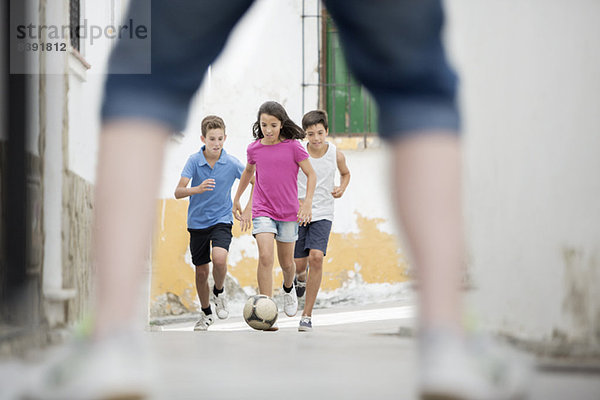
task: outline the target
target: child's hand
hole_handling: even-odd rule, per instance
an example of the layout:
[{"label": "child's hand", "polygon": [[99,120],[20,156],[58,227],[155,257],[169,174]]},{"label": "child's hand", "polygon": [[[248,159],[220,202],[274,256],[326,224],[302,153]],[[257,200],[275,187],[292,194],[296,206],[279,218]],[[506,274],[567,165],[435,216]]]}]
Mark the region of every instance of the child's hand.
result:
[{"label": "child's hand", "polygon": [[196,186],[197,190],[198,190],[198,194],[202,193],[206,191],[212,191],[215,186],[215,180],[211,178],[204,180],[200,185]]},{"label": "child's hand", "polygon": [[297,216],[298,214],[298,222],[300,226],[304,226],[308,225],[311,221],[312,217],[312,204],[309,202],[303,201],[300,207]]},{"label": "child's hand", "polygon": [[234,200],[233,203],[232,211],[234,216],[238,221],[242,221],[242,217],[243,211],[239,202],[239,201]]},{"label": "child's hand", "polygon": [[241,224],[241,228],[242,232],[246,232],[245,231],[250,229],[252,225],[251,211],[251,207],[248,207],[242,212],[240,220]]},{"label": "child's hand", "polygon": [[331,193],[334,198],[338,198],[342,197],[342,196],[345,191],[345,189],[339,186],[335,186],[332,192]]}]

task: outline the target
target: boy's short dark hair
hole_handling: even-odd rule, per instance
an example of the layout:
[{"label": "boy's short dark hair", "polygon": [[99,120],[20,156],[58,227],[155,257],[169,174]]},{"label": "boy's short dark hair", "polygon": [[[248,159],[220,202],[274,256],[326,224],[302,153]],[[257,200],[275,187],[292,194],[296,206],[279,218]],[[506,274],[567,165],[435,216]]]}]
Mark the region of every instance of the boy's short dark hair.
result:
[{"label": "boy's short dark hair", "polygon": [[328,116],[326,111],[322,110],[315,110],[307,112],[303,117],[302,120],[302,126],[304,130],[311,126],[321,123],[326,130],[328,129]]},{"label": "boy's short dark hair", "polygon": [[201,126],[201,132],[203,137],[206,137],[207,133],[209,129],[216,129],[221,128],[225,133],[225,124],[222,118],[219,117],[214,115],[210,115],[205,117],[202,121]]}]

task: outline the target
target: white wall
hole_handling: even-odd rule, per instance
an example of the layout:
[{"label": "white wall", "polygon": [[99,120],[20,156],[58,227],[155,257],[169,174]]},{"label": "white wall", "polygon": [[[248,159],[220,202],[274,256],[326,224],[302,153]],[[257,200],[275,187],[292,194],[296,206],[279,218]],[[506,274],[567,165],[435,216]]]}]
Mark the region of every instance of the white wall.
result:
[{"label": "white wall", "polygon": [[[304,40],[304,83],[307,85],[304,90],[304,107],[302,114],[316,107],[318,103],[319,89],[317,85],[319,84],[319,52],[321,44],[321,18],[317,18],[320,14],[320,1],[316,0],[304,0],[304,15],[306,16],[304,20],[304,30],[303,34]],[[300,5],[300,10],[302,13],[302,8]]]},{"label": "white wall", "polygon": [[[45,87],[40,93],[41,100],[44,104],[45,112],[41,124],[45,132],[45,137],[43,149],[43,180],[44,258],[43,279],[44,291],[45,295],[62,289],[62,198],[63,176],[63,121],[66,92],[65,87],[65,76],[58,71],[64,71],[66,66],[66,55],[62,52],[44,52],[43,57],[42,68],[41,72]],[[45,24],[49,25],[60,26],[68,22],[68,16],[63,7],[56,7],[46,6]],[[37,104],[28,115],[38,115],[39,109]]]},{"label": "white wall", "polygon": [[[575,2],[533,0],[491,1],[447,0],[449,54],[462,76],[461,101],[464,114],[465,186],[469,263],[477,290],[473,292],[471,305],[482,323],[521,336],[548,338],[556,328],[573,338],[590,336],[600,323],[598,263],[600,259],[600,142],[600,42],[600,28],[595,19],[600,13],[600,3],[593,0],[579,0]],[[199,122],[207,113],[222,115],[227,125],[227,149],[243,161],[258,106],[267,99],[280,101],[298,123],[303,111],[317,107],[316,91],[309,93],[302,111],[302,71],[301,2],[258,1],[238,27],[221,58],[214,64],[194,104],[185,137],[172,141],[167,157],[161,196],[170,199],[186,159],[201,146]],[[352,232],[356,212],[386,220],[380,228],[388,233],[396,230],[389,204],[385,152],[381,149],[345,152],[354,177],[344,199],[337,203],[336,231]],[[307,51],[305,82],[316,81],[316,45]],[[319,43],[317,33],[306,33],[306,43]],[[276,67],[270,55],[277,52]]]},{"label": "white wall", "polygon": [[470,258],[475,283],[479,289],[473,296],[473,308],[479,311],[481,320],[495,328],[537,338],[548,338],[555,329],[565,331],[570,338],[589,337],[600,328],[600,219],[600,123],[600,25],[596,22],[600,11],[600,3],[593,0],[581,0],[574,2],[534,0],[476,2],[465,0],[448,1],[452,55],[462,75],[462,101],[465,119],[465,143],[466,209]]},{"label": "white wall", "polygon": [[[252,140],[251,128],[256,119],[259,105],[266,100],[276,100],[282,104],[292,119],[300,125],[302,116],[302,2],[283,2],[276,0],[259,0],[238,24],[224,51],[208,72],[201,90],[193,104],[188,125],[183,137],[174,139],[168,151],[161,194],[162,198],[172,198],[183,167],[189,155],[199,150],[201,146],[200,122],[205,115],[214,114],[221,116],[226,123],[228,136],[225,149],[245,163],[247,146]],[[352,183],[344,197],[336,202],[336,220],[333,227],[334,232],[357,232],[356,220],[358,212],[371,218],[381,218],[389,222],[381,224],[380,229],[387,233],[396,233],[392,220],[387,185],[387,153],[378,147],[373,149],[346,152],[348,165],[352,172]],[[318,83],[318,56],[320,37],[319,20],[311,17],[305,21],[305,83]],[[318,89],[310,86],[305,92],[304,112],[317,108],[318,100]],[[305,14],[315,16],[318,12],[318,1],[308,0],[305,6]]]},{"label": "white wall", "polygon": [[[100,129],[100,109],[109,52],[115,41],[103,37],[91,43],[89,38],[81,40],[81,52],[85,60],[92,68],[86,69],[81,62],[73,56],[69,56],[69,69],[71,73],[69,77],[69,159],[68,168],[91,183],[95,181],[98,140]],[[94,25],[102,27],[118,24],[123,17],[121,9],[126,5],[128,1],[115,0],[115,10],[111,10],[111,2],[102,2],[91,0],[82,1],[82,14],[87,20],[88,26]]]},{"label": "white wall", "polygon": [[174,189],[179,180],[180,174],[189,155],[199,150],[202,144],[200,138],[201,134],[200,125],[202,119],[209,114],[216,114],[223,118],[227,127],[228,138],[225,149],[245,163],[246,158],[245,151],[252,138],[252,126],[256,119],[258,108],[264,101],[273,100],[280,102],[293,120],[299,123],[302,116],[301,59],[302,44],[301,29],[301,2],[283,2],[276,0],[259,0],[252,7],[235,29],[221,57],[216,61],[207,74],[202,88],[194,102],[184,137],[174,142],[168,153],[161,194],[165,198],[172,198]]}]

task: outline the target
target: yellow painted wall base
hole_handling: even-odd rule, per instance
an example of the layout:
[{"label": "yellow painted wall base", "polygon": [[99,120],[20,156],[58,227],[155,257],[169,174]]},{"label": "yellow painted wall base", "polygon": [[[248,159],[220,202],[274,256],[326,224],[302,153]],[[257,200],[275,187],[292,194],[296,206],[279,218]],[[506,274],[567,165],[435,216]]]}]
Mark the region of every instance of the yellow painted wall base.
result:
[{"label": "yellow painted wall base", "polygon": [[[396,236],[380,231],[377,225],[384,220],[357,215],[358,233],[332,233],[324,263],[323,279],[321,289],[325,291],[339,288],[355,274],[359,273],[365,283],[394,283],[406,281],[407,262],[399,248]],[[189,257],[189,236],[186,223],[188,201],[164,199],[159,201],[157,234],[154,245],[151,290],[151,302],[168,292],[178,295],[185,306],[197,312],[194,268]],[[256,272],[258,259],[255,247],[241,250],[242,258],[233,264],[230,260],[228,270],[239,282],[242,287],[257,287]],[[274,288],[282,285],[281,270],[275,260],[274,275]],[[240,238],[249,232],[242,233],[236,223],[233,230],[234,238]],[[242,242],[234,239],[230,253],[234,251],[233,246]]]}]

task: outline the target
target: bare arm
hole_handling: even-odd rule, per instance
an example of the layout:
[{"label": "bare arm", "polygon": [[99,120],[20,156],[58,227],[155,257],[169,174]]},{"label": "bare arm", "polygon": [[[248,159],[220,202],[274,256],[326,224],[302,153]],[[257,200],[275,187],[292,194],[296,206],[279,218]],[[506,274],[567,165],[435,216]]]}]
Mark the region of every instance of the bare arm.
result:
[{"label": "bare arm", "polygon": [[250,183],[252,186],[249,199],[245,208],[239,217],[236,214],[236,219],[240,220],[241,224],[241,228],[242,232],[243,232],[251,228],[252,220],[251,214],[252,206],[253,194],[254,190],[255,178],[253,175],[250,181]]},{"label": "bare arm", "polygon": [[301,169],[307,177],[306,191],[306,195],[300,206],[298,214],[298,222],[302,225],[306,225],[311,222],[312,216],[312,202],[316,184],[316,174],[308,158],[298,163]]},{"label": "bare arm", "polygon": [[349,183],[350,179],[350,172],[347,166],[345,156],[341,151],[337,150],[336,157],[337,167],[340,173],[340,185],[335,187],[332,192],[333,198],[340,198],[345,191]]},{"label": "bare arm", "polygon": [[[235,218],[241,221],[242,215],[244,211],[241,206],[239,202],[241,197],[248,185],[254,178],[255,168],[255,164],[247,164],[240,178],[240,180],[233,202],[233,211]],[[249,201],[251,202],[252,196]]]},{"label": "bare arm", "polygon": [[214,179],[207,179],[203,181],[200,185],[193,187],[188,188],[187,186],[191,179],[186,177],[181,177],[180,181],[179,181],[174,193],[175,198],[179,199],[197,194],[203,193],[207,191],[211,191],[215,188],[215,183]]}]

